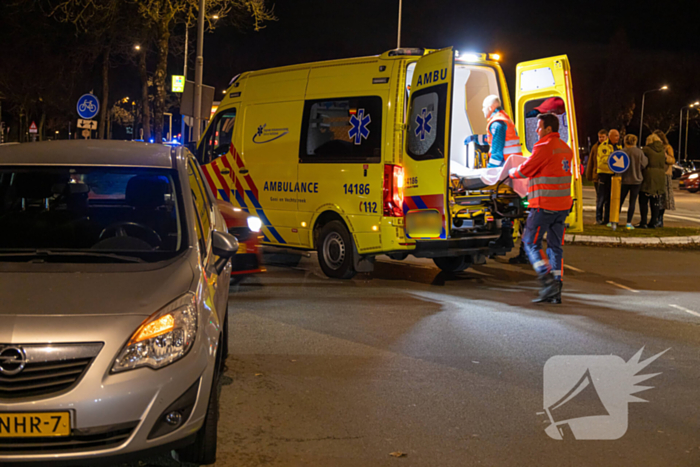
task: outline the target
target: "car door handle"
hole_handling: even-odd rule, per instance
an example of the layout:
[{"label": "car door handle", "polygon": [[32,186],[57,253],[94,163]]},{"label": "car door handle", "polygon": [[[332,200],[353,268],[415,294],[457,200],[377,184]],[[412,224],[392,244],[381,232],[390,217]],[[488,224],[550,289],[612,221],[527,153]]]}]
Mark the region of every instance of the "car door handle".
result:
[{"label": "car door handle", "polygon": [[239,173],[244,175],[249,173],[248,169],[241,169],[240,168]]}]

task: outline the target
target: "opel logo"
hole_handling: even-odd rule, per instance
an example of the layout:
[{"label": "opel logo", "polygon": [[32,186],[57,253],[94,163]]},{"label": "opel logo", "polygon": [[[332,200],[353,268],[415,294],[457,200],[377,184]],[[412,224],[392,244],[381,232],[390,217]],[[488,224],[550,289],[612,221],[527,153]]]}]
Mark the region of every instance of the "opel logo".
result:
[{"label": "opel logo", "polygon": [[0,374],[8,375],[9,376],[18,374],[23,370],[27,362],[25,352],[21,348],[15,347],[4,347],[0,352]]}]

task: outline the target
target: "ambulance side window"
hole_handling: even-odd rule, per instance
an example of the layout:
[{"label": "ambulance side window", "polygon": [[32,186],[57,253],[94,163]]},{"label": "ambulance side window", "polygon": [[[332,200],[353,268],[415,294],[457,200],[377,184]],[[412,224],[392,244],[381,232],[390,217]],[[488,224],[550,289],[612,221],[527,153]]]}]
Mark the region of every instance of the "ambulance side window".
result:
[{"label": "ambulance side window", "polygon": [[300,163],[368,163],[381,161],[382,122],[382,99],[378,96],[341,98],[305,101],[300,146]]},{"label": "ambulance side window", "polygon": [[544,98],[531,100],[526,102],[524,111],[525,119],[525,133],[524,138],[526,146],[529,152],[532,152],[535,144],[539,138],[536,132],[538,121],[537,116],[541,113],[553,113],[559,120],[559,132],[561,140],[568,144],[569,142],[569,131],[567,117],[564,101],[561,97]]},{"label": "ambulance side window", "polygon": [[236,109],[234,108],[222,112],[215,116],[215,121],[210,126],[203,142],[204,148],[198,155],[198,160],[200,164],[207,164],[217,159],[229,151],[233,136],[233,132],[236,115]]},{"label": "ambulance side window", "polygon": [[411,100],[409,108],[407,140],[407,151],[410,157],[418,161],[444,158],[445,150],[445,111],[447,92],[447,83],[419,90],[411,94]]}]

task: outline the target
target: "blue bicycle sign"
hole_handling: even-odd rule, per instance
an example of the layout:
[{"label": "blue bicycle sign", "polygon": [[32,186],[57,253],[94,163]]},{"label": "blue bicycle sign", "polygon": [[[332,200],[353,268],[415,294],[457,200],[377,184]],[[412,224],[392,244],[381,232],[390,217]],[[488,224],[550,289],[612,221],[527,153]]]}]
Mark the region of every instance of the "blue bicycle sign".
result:
[{"label": "blue bicycle sign", "polygon": [[86,94],[81,96],[77,104],[77,111],[79,116],[83,119],[91,119],[96,116],[99,110],[99,101],[97,97],[91,94]]}]

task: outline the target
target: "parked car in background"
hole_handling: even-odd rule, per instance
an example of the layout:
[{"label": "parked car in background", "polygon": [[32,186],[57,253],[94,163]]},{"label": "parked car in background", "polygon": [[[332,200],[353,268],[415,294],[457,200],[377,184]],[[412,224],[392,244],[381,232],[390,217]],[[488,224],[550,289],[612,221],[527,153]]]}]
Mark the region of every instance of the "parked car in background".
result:
[{"label": "parked car in background", "polygon": [[693,172],[700,169],[700,161],[696,161],[690,160],[691,161],[682,160],[675,163],[672,170],[672,179],[680,179],[682,175]]},{"label": "parked car in background", "polygon": [[681,189],[687,189],[689,192],[694,193],[698,192],[700,189],[700,169],[692,172],[684,173],[680,178],[679,184]]},{"label": "parked car in background", "polygon": [[260,232],[262,225],[260,218],[232,205],[231,203],[218,199],[217,204],[225,220],[229,233],[233,235],[237,238],[239,246],[238,252],[232,261],[232,282],[238,282],[248,275],[266,271],[262,266],[262,254],[260,242],[262,236]]},{"label": "parked car in background", "polygon": [[0,359],[0,466],[31,462],[42,465],[97,465],[124,457],[144,457],[146,453],[175,450],[183,461],[209,465],[216,460],[218,408],[218,384],[227,353],[230,260],[238,248],[236,239],[226,231],[226,224],[195,160],[187,149],[142,143],[99,141],[44,142],[0,147]]}]

